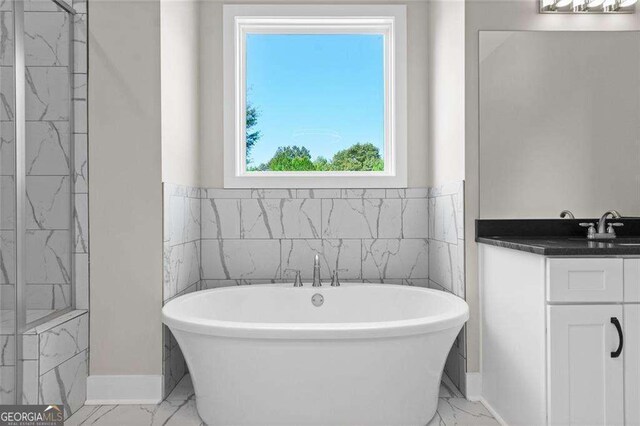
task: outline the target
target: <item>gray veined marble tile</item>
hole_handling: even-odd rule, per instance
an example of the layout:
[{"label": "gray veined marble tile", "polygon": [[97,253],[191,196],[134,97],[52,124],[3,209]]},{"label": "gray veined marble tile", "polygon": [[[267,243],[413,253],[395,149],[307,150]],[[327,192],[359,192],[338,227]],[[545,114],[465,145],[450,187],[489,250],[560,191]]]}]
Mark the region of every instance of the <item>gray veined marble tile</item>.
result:
[{"label": "gray veined marble tile", "polygon": [[13,176],[0,176],[0,228],[3,230],[14,230],[16,225],[15,222],[16,216],[15,205],[15,181]]},{"label": "gray veined marble tile", "polygon": [[15,271],[16,258],[15,235],[14,231],[10,230],[0,230],[0,284],[6,284],[15,283],[16,276]]},{"label": "gray veined marble tile", "polygon": [[385,192],[385,198],[405,198],[406,194],[406,189],[404,188],[395,188],[391,189],[386,189]]},{"label": "gray veined marble tile", "polygon": [[28,310],[57,310],[66,308],[71,306],[71,284],[28,284],[26,287],[26,305]]},{"label": "gray veined marble tile", "polygon": [[13,121],[15,117],[14,86],[14,78],[13,67],[0,66],[0,121]]},{"label": "gray veined marble tile", "polygon": [[69,175],[69,169],[71,164],[70,155],[70,137],[69,122],[40,121],[36,122],[31,121],[26,123],[26,173],[31,176],[40,175]]},{"label": "gray veined marble tile", "polygon": [[88,233],[89,229],[88,224],[88,194],[74,194],[74,211],[73,215],[74,231],[74,253],[88,253],[89,246],[88,241]]},{"label": "gray veined marble tile", "polygon": [[75,258],[74,267],[75,265],[75,303],[77,309],[89,309],[89,263],[88,254],[80,254],[74,254]]},{"label": "gray veined marble tile", "polygon": [[448,244],[440,241],[431,240],[429,248],[429,279],[437,283],[450,292],[459,291],[463,292],[464,280],[463,266],[458,260],[459,250],[457,245]]},{"label": "gray veined marble tile", "polygon": [[69,39],[70,33],[69,29],[70,21],[69,14],[62,11],[56,13],[46,12],[30,12],[25,12],[25,18],[24,22],[25,28],[24,40],[25,46],[25,62],[27,66],[65,66],[69,65]]},{"label": "gray veined marble tile", "polygon": [[236,199],[201,199],[202,239],[240,238],[240,200]]},{"label": "gray veined marble tile", "polygon": [[167,300],[175,296],[200,280],[200,253],[201,241],[193,241],[191,242],[172,246],[164,245],[164,289],[163,300]]},{"label": "gray veined marble tile", "polygon": [[27,283],[37,283],[41,284],[48,283],[70,283],[70,258],[69,254],[70,242],[70,232],[58,230],[27,230],[26,235],[26,277]]},{"label": "gray veined marble tile", "polygon": [[32,404],[38,404],[38,385],[39,381],[38,370],[38,360],[25,360],[22,364],[23,377],[22,380],[22,403],[27,405]]},{"label": "gray veined marble tile", "polygon": [[446,426],[467,425],[472,425],[476,426],[485,425],[493,425],[498,426],[499,424],[491,415],[485,407],[481,403],[468,401],[464,398],[440,398],[437,411]]},{"label": "gray veined marble tile", "polygon": [[324,238],[401,238],[401,201],[397,199],[360,199],[322,199],[322,234]]},{"label": "gray veined marble tile", "polygon": [[428,197],[435,197],[455,194],[461,192],[462,187],[463,185],[463,181],[454,181],[428,188]]},{"label": "gray veined marble tile", "polygon": [[313,259],[317,253],[320,259],[321,277],[326,283],[330,282],[332,271],[337,270],[341,279],[357,279],[361,277],[361,245],[360,240],[339,239],[335,240],[316,240],[282,240],[282,257],[283,279],[293,280],[295,276],[295,270],[300,270],[303,279],[311,281],[313,274]]},{"label": "gray veined marble tile", "polygon": [[407,188],[405,192],[405,197],[408,198],[428,198],[429,188],[423,187],[414,187],[412,188]]},{"label": "gray veined marble tile", "polygon": [[429,199],[430,234],[429,238],[454,244],[456,244],[458,239],[456,217],[456,210],[453,195],[445,195]]},{"label": "gray veined marble tile", "polygon": [[428,238],[428,227],[429,223],[428,218],[428,198],[416,198],[414,199],[404,199],[401,201],[402,205],[402,234],[403,238]]},{"label": "gray veined marble tile", "polygon": [[243,240],[202,240],[202,279],[280,279],[280,240],[259,240],[245,239]]},{"label": "gray veined marble tile", "polygon": [[296,193],[294,189],[252,189],[251,194],[252,198],[296,198]]},{"label": "gray veined marble tile", "polygon": [[[74,115],[74,133],[87,133],[87,121],[88,117],[87,114],[80,113]],[[77,99],[73,101],[74,111],[87,111],[87,100],[82,100]]]},{"label": "gray veined marble tile", "polygon": [[26,193],[27,229],[70,229],[70,179],[68,175],[66,176],[27,176],[26,181]]},{"label": "gray veined marble tile", "polygon": [[0,366],[0,404],[13,404],[14,395],[15,389],[15,366]]},{"label": "gray veined marble tile", "polygon": [[237,199],[244,198],[251,198],[251,189],[229,189],[213,188],[209,188],[205,190],[204,198],[214,199],[225,198]]},{"label": "gray veined marble tile", "polygon": [[88,348],[88,333],[89,315],[85,314],[59,325],[40,334],[39,352],[40,360],[40,375],[44,374],[53,368]]},{"label": "gray veined marble tile", "polygon": [[87,73],[87,36],[86,14],[79,13],[74,16],[74,38],[73,42],[74,56],[74,62],[73,73]]},{"label": "gray veined marble tile", "polygon": [[44,121],[42,120],[64,121],[68,121],[70,109],[69,105],[70,85],[67,67],[26,67],[26,116],[27,120]]},{"label": "gray veined marble tile", "polygon": [[165,401],[158,405],[128,405],[106,406],[86,406],[64,423],[67,426],[87,425],[104,426],[161,426],[201,426],[205,425],[198,415],[196,407],[195,398],[191,398],[185,401]]},{"label": "gray veined marble tile", "polygon": [[403,279],[422,278],[428,278],[429,262],[428,254],[429,246],[427,239],[375,239],[362,241],[362,273],[363,279],[380,279],[399,278]]},{"label": "gray veined marble tile", "polygon": [[385,198],[386,194],[385,189],[341,189],[342,198]]},{"label": "gray veined marble tile", "polygon": [[74,169],[73,173],[74,179],[74,193],[88,193],[88,153],[87,134],[73,134],[74,146]]},{"label": "gray veined marble tile", "polygon": [[60,404],[64,406],[67,417],[82,407],[86,399],[87,357],[87,351],[82,351],[68,360],[40,376],[39,387],[39,403],[44,404]]},{"label": "gray veined marble tile", "polygon": [[296,198],[309,198],[313,199],[332,198],[341,198],[341,189],[296,189]]},{"label": "gray veined marble tile", "polygon": [[[15,365],[15,336],[11,334],[5,335],[0,335],[0,366],[8,366]],[[5,331],[10,332],[9,329]]]},{"label": "gray veined marble tile", "polygon": [[0,175],[13,176],[15,172],[15,152],[14,129],[13,122],[4,121],[0,123]]},{"label": "gray veined marble tile", "polygon": [[73,6],[77,13],[82,14],[86,14],[87,12],[87,1],[85,0],[75,0],[72,2]]},{"label": "gray veined marble tile", "polygon": [[282,198],[280,199],[253,199],[241,200],[241,226],[240,233],[242,238],[250,239],[261,238],[320,238],[321,201],[312,199],[292,199]]},{"label": "gray veined marble tile", "polygon": [[25,12],[59,12],[60,8],[53,2],[46,0],[24,0],[24,8]]},{"label": "gray veined marble tile", "polygon": [[14,56],[14,46],[13,23],[13,18],[12,7],[8,6],[6,10],[0,8],[0,66],[10,66],[13,64]]},{"label": "gray veined marble tile", "polygon": [[[73,87],[72,85],[73,92],[73,96],[72,94],[74,100],[87,100],[87,74],[73,74]],[[74,114],[85,113],[86,115],[86,111],[82,110],[74,110]]]}]

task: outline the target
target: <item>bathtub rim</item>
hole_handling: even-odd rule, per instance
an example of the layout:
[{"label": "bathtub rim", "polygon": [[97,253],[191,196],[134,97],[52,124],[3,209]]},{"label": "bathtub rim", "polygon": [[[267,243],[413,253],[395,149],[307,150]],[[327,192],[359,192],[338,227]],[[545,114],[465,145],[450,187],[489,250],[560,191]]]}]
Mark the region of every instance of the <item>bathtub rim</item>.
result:
[{"label": "bathtub rim", "polygon": [[[442,314],[410,319],[374,322],[312,323],[265,323],[232,321],[201,318],[197,321],[178,318],[175,311],[179,309],[173,306],[178,301],[200,296],[204,293],[231,291],[238,291],[238,287],[225,287],[199,291],[180,296],[168,302],[162,309],[162,320],[172,331],[177,330],[185,332],[216,337],[256,339],[279,339],[298,340],[319,339],[323,340],[360,339],[409,336],[435,332],[460,327],[469,319],[469,308],[467,302],[453,294],[440,290],[418,287],[402,286],[394,284],[351,283],[347,286],[380,287],[401,287],[405,291],[424,292],[447,298],[454,306],[450,311]],[[289,287],[289,284],[261,284],[255,286],[266,287]],[[324,287],[324,290],[339,291],[339,288]]]}]

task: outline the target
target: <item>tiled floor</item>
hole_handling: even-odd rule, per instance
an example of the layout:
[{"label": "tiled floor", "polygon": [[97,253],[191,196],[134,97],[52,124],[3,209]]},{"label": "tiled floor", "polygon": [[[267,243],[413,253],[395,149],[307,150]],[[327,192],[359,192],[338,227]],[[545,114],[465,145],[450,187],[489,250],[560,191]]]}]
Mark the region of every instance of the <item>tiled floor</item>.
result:
[{"label": "tiled floor", "polygon": [[[159,405],[127,405],[105,406],[84,406],[65,422],[65,426],[86,425],[149,426],[155,425],[178,426],[204,425],[197,413],[195,402],[195,397],[190,378],[188,374],[177,386],[168,398]],[[470,402],[465,399],[446,376],[441,385],[438,409],[436,415],[428,426],[481,425],[499,425],[482,404]]]}]

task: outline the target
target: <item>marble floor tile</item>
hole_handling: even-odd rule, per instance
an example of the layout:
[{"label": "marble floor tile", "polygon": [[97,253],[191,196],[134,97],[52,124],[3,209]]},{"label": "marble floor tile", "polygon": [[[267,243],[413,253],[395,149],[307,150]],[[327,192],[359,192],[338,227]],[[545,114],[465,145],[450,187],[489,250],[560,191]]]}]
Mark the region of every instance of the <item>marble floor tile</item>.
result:
[{"label": "marble floor tile", "polygon": [[[65,422],[66,426],[92,425],[121,426],[145,426],[164,425],[189,426],[193,425],[200,426],[204,425],[197,412],[192,384],[190,376],[186,375],[162,404],[153,405],[84,406]],[[453,385],[450,379],[444,375],[440,390],[438,408],[434,417],[426,426],[453,426],[498,425],[497,421],[493,418],[481,403],[467,401]]]}]

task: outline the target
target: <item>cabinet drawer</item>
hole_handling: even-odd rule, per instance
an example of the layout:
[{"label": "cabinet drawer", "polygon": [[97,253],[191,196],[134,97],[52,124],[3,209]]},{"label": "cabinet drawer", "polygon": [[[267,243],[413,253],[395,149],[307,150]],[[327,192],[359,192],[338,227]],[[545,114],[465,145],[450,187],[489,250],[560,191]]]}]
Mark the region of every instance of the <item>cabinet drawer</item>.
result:
[{"label": "cabinet drawer", "polygon": [[555,259],[547,259],[546,272],[547,298],[548,302],[623,302],[623,259],[605,258],[592,258],[570,259],[557,258]]}]

